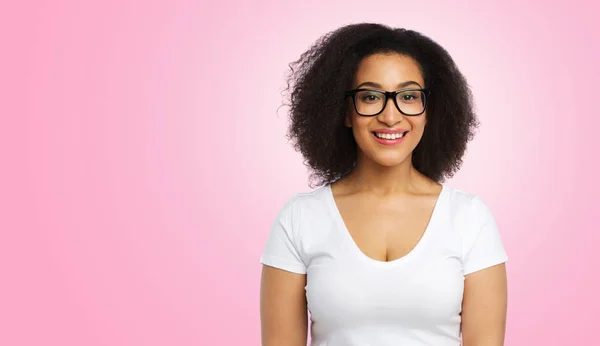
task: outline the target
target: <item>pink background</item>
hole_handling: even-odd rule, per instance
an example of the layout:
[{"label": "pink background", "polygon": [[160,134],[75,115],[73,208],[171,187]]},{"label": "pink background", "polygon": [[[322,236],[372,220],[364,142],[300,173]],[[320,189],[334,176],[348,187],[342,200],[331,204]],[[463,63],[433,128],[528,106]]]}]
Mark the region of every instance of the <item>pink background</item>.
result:
[{"label": "pink background", "polygon": [[321,35],[344,24],[371,21],[419,30],[447,48],[472,85],[482,125],[465,158],[462,170],[447,184],[480,195],[495,213],[509,256],[509,307],[506,345],[595,345],[600,307],[598,193],[598,86],[600,50],[597,33],[599,6],[592,1],[567,1],[537,5],[530,2],[360,1],[231,2],[165,1],[42,1],[0,5],[0,108],[0,158],[0,345],[259,345],[259,258],[275,213],[294,192],[309,190],[302,159],[285,140],[286,108],[279,108],[287,65]]}]

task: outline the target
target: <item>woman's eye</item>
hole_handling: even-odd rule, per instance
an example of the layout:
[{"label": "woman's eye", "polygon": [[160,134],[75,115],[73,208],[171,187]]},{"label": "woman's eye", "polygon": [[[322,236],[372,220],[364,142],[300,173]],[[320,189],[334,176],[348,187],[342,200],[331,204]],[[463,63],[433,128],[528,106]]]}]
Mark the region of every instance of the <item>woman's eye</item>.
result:
[{"label": "woman's eye", "polygon": [[378,95],[372,94],[368,95],[365,95],[360,98],[364,101],[371,102],[378,101],[379,99]]},{"label": "woman's eye", "polygon": [[408,94],[401,94],[401,100],[404,101],[414,101],[419,99],[419,95],[418,94],[410,93]]}]

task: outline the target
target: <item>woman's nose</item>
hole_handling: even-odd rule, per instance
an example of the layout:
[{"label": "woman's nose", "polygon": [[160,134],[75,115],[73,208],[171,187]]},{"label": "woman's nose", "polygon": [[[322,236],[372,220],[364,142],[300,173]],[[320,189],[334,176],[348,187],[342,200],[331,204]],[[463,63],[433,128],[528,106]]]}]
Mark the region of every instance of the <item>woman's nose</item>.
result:
[{"label": "woman's nose", "polygon": [[403,115],[397,108],[395,104],[393,99],[389,98],[387,101],[382,112],[379,115],[379,120],[384,123],[388,124],[390,126],[403,120]]}]

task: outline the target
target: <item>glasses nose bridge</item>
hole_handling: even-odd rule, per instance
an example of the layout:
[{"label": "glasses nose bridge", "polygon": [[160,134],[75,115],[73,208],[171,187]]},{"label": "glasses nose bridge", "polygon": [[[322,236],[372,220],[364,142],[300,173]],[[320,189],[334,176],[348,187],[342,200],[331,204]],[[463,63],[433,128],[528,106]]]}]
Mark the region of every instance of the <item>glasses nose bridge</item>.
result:
[{"label": "glasses nose bridge", "polygon": [[405,116],[404,115],[400,110],[396,101],[396,99],[398,92],[383,91],[381,92],[385,95],[384,102],[383,106],[380,112],[380,114],[386,114],[385,110],[388,105],[389,101],[391,101],[393,109],[396,111],[391,113],[397,113],[401,117]]}]

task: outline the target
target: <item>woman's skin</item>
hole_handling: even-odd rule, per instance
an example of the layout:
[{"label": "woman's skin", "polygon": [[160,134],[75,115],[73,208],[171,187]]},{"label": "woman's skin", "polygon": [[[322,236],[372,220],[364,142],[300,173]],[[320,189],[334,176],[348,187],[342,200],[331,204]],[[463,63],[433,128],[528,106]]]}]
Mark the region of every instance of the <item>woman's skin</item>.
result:
[{"label": "woman's skin", "polygon": [[[442,186],[419,172],[412,165],[412,153],[422,137],[427,118],[426,112],[417,116],[406,116],[399,112],[395,106],[393,100],[389,100],[383,111],[378,116],[366,117],[359,116],[349,102],[345,125],[351,127],[359,148],[356,166],[350,174],[332,184],[332,190],[336,204],[353,239],[365,255],[380,261],[391,261],[404,256],[414,248],[425,231]],[[260,303],[263,346],[306,346],[308,322],[305,291],[306,275],[292,273],[264,265],[262,273]],[[504,344],[507,302],[507,287],[505,265],[500,264],[465,276],[462,315],[463,346],[500,346]],[[392,91],[408,88],[426,87],[418,66],[412,58],[394,53],[373,55],[364,59],[359,66],[352,89],[369,88]],[[399,145],[386,146],[375,141],[372,131],[383,128],[395,129],[402,128],[410,131]],[[400,221],[404,225],[400,231],[397,226]]]}]

